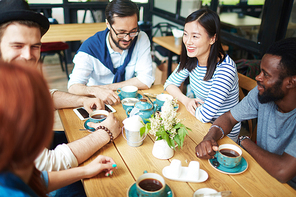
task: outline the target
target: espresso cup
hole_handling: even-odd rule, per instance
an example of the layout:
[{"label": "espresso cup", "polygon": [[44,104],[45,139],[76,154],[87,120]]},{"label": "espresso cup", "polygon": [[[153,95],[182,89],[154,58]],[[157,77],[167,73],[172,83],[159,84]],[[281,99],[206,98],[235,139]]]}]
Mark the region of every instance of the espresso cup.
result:
[{"label": "espresso cup", "polygon": [[165,196],[165,190],[166,184],[164,178],[158,174],[154,173],[145,173],[139,177],[136,182],[136,187],[137,193],[139,197],[160,197]]},{"label": "espresso cup", "polygon": [[224,145],[220,145],[218,150],[216,154],[217,154],[217,159],[220,165],[221,165],[227,168],[233,168],[239,165],[241,161],[242,155],[242,150],[238,146],[231,144],[222,144]]},{"label": "espresso cup", "polygon": [[121,88],[119,88],[118,87],[117,92],[120,93],[123,98],[136,98],[138,89],[136,86],[125,86]]},{"label": "espresso cup", "polygon": [[99,123],[105,120],[107,117],[109,113],[108,111],[104,110],[95,110],[91,112],[89,118],[90,122]]},{"label": "espresso cup", "polygon": [[173,96],[172,96],[168,94],[160,94],[156,96],[156,98],[155,105],[156,103],[158,107],[157,108],[158,111],[162,109],[161,108],[167,99],[168,100],[173,100]]}]

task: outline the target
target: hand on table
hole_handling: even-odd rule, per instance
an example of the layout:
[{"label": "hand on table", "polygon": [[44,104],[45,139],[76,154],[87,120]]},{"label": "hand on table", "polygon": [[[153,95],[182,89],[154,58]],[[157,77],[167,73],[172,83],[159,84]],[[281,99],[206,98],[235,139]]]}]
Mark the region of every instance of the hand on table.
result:
[{"label": "hand on table", "polygon": [[109,113],[109,114],[105,120],[103,122],[99,123],[88,122],[87,124],[89,127],[96,128],[99,126],[104,126],[106,127],[112,132],[114,139],[120,134],[121,130],[121,128],[119,122],[115,117],[113,113]]},{"label": "hand on table", "polygon": [[112,90],[104,88],[98,87],[95,88],[97,89],[95,94],[94,94],[96,97],[101,99],[106,104],[112,105],[118,103],[120,103],[120,97]]},{"label": "hand on table", "polygon": [[85,179],[86,178],[90,178],[102,172],[105,172],[105,176],[108,176],[113,174],[113,170],[114,168],[117,169],[116,165],[114,161],[111,157],[103,156],[104,155],[99,155],[90,163],[88,165],[84,166],[86,175]]},{"label": "hand on table", "polygon": [[191,98],[187,98],[185,102],[183,103],[185,106],[188,112],[189,112],[194,116],[195,116],[195,112],[197,107],[201,106],[201,104],[205,103],[201,100],[196,98],[192,99]]},{"label": "hand on table", "polygon": [[214,139],[210,138],[204,138],[203,141],[198,144],[195,148],[195,152],[197,156],[198,157],[204,159],[209,159],[213,158],[216,152],[217,150],[218,152],[218,145],[216,141]]},{"label": "hand on table", "polygon": [[95,109],[99,110],[103,110],[105,108],[104,104],[102,100],[98,98],[87,98],[83,101],[83,105],[87,112],[89,113],[93,112],[91,111]]}]

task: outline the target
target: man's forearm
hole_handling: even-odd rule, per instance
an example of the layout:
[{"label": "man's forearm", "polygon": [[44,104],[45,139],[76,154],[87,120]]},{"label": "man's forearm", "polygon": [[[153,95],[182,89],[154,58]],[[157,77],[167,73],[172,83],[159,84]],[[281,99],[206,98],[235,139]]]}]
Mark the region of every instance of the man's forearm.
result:
[{"label": "man's forearm", "polygon": [[83,84],[74,84],[71,86],[70,87],[68,91],[71,93],[79,95],[96,95],[96,92],[100,91],[97,89],[101,88],[105,88],[104,89],[116,91],[119,88],[121,88],[125,86],[132,85],[138,87],[138,89],[148,89],[149,87],[145,84],[143,83],[135,77],[128,80],[117,83],[114,83],[105,85],[87,86]]},{"label": "man's forearm", "polygon": [[112,90],[114,90],[114,91],[118,89],[119,88],[123,88],[121,87],[132,85],[138,87],[138,89],[148,89],[149,87],[145,84],[140,81],[140,80],[135,77],[133,78],[132,78],[128,80],[117,83],[114,83],[106,85],[100,86],[100,87]]},{"label": "man's forearm", "polygon": [[283,155],[278,155],[270,152],[263,149],[257,145],[252,141],[250,139],[246,139],[241,142],[241,146],[258,162],[260,166],[264,169],[272,176],[281,182],[286,182],[293,178],[296,174],[295,166],[296,164],[296,158],[295,158],[291,156],[286,153],[283,153]]},{"label": "man's forearm", "polygon": [[52,97],[54,102],[55,109],[68,108],[74,107],[78,107],[83,106],[83,102],[86,97],[82,96],[75,95],[70,93],[58,91],[57,91],[55,92],[54,92]]},{"label": "man's forearm", "polygon": [[106,131],[100,129],[80,139],[67,144],[77,159],[79,165],[80,164],[86,160],[96,152],[102,147],[107,144],[110,140],[110,138]]},{"label": "man's forearm", "polygon": [[[233,118],[233,117],[230,112],[230,110],[222,115],[214,121],[213,125],[216,125],[222,128],[220,129],[217,127],[212,126],[208,133],[204,138],[210,137],[217,141],[218,140],[222,137],[224,131],[224,136],[225,136],[230,133],[235,124],[239,123]],[[223,131],[220,130],[222,129]]]}]

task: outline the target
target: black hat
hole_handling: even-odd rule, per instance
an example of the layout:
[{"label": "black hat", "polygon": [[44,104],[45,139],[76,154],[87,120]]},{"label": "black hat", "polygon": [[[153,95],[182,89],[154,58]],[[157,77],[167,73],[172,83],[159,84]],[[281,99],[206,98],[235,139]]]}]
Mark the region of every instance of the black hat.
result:
[{"label": "black hat", "polygon": [[24,0],[0,0],[0,25],[7,22],[11,21],[20,20],[24,20],[36,22],[38,24],[45,30],[43,32],[42,30],[42,35],[46,33],[49,28],[49,22],[47,18],[41,14],[30,10],[28,3]]}]

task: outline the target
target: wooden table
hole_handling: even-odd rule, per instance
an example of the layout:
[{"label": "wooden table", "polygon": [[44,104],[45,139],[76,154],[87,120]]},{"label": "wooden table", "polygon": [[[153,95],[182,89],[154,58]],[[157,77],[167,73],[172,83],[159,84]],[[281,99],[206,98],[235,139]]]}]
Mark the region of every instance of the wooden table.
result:
[{"label": "wooden table", "polygon": [[106,29],[106,25],[105,21],[100,23],[83,23],[77,24],[79,23],[71,24],[51,24],[49,29],[47,33],[42,37],[41,42],[55,42],[64,41],[62,42],[70,41],[74,41],[85,40],[96,33],[96,32],[101,31]]},{"label": "wooden table", "polygon": [[[164,36],[160,37],[154,37],[152,38],[153,42],[154,42],[167,49],[168,49],[169,53],[168,54],[168,62],[167,77],[169,77],[172,71],[172,59],[173,53],[178,54],[176,55],[181,55],[181,45],[175,45],[175,43],[174,36]],[[226,45],[222,45],[224,51],[228,51],[229,47]]]},{"label": "wooden table", "polygon": [[[211,125],[202,123],[189,113],[183,105],[179,103],[179,117],[186,126],[193,130],[185,140],[183,149],[175,151],[175,155],[169,160],[164,160],[156,159],[152,154],[152,149],[154,141],[154,136],[147,136],[142,146],[138,147],[130,147],[125,140],[122,135],[116,138],[114,142],[106,145],[85,163],[88,163],[96,156],[100,154],[112,157],[116,161],[118,168],[111,177],[106,177],[101,174],[94,178],[82,180],[87,196],[91,197],[103,196],[101,197],[126,196],[129,188],[143,172],[145,170],[162,175],[162,169],[166,166],[170,165],[172,159],[178,159],[182,161],[182,166],[187,167],[190,161],[199,161],[201,169],[205,170],[209,176],[208,180],[202,183],[191,183],[174,181],[165,178],[166,182],[173,191],[175,197],[191,197],[196,190],[202,188],[212,188],[218,191],[230,190],[233,196],[295,196],[296,191],[286,184],[282,184],[272,177],[264,170],[258,164],[248,153],[243,150],[243,156],[248,163],[249,167],[246,172],[238,175],[229,175],[220,173],[210,166],[207,160],[202,160],[196,157],[194,151],[195,146],[201,141]],[[68,139],[71,142],[89,134],[89,131],[78,131],[83,128],[83,122],[75,114],[72,109],[58,110]],[[117,111],[114,115],[121,121],[127,117],[120,103],[114,106]],[[148,90],[138,92],[142,93],[146,92],[158,94],[163,92],[163,85],[157,85]],[[219,144],[228,143],[235,144],[227,136],[218,142]]]},{"label": "wooden table", "polygon": [[221,24],[227,25],[231,27],[238,28],[242,28],[249,27],[247,28],[254,27],[259,27],[261,24],[261,19],[259,18],[254,17],[246,15],[242,18],[240,18],[238,17],[238,13],[222,13],[218,16],[220,17]]}]

